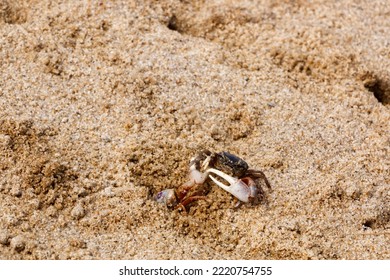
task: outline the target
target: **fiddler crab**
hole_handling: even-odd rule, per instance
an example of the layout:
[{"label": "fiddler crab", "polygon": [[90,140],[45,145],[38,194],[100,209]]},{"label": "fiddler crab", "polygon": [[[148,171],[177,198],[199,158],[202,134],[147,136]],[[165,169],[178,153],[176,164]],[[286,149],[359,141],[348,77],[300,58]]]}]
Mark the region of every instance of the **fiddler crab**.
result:
[{"label": "fiddler crab", "polygon": [[[195,201],[205,199],[208,191],[205,187],[207,179],[210,178],[215,184],[231,194],[238,200],[236,207],[243,203],[250,203],[255,204],[260,201],[264,193],[262,189],[256,182],[257,179],[263,179],[268,188],[272,189],[264,173],[259,170],[250,169],[247,163],[239,157],[228,152],[213,153],[208,150],[203,150],[190,160],[189,169],[189,180],[185,183],[176,189],[166,189],[156,194],[155,200],[166,205],[171,208],[180,208],[185,211],[187,205]],[[219,181],[217,178],[221,178],[224,182]]]}]

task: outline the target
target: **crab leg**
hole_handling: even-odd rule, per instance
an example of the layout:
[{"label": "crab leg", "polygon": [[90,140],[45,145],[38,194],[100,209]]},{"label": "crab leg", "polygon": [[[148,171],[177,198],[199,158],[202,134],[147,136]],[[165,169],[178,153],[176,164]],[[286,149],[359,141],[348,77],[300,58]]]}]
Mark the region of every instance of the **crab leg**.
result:
[{"label": "crab leg", "polygon": [[200,200],[205,200],[206,198],[206,196],[192,196],[194,197],[190,197],[186,199],[180,203],[176,206],[176,209],[180,208],[181,209],[184,211],[186,211],[186,205],[187,205],[195,201]]},{"label": "crab leg", "polygon": [[259,170],[256,170],[250,169],[246,172],[246,176],[249,176],[253,178],[262,178],[264,181],[266,185],[269,189],[272,189],[270,184],[267,178],[263,172]]},{"label": "crab leg", "polygon": [[249,202],[251,197],[252,197],[251,191],[251,187],[248,185],[252,185],[252,182],[248,180],[244,180],[246,181],[232,177],[225,173],[213,168],[211,168],[207,170],[208,173],[212,173],[217,175],[227,181],[230,185],[226,185],[219,181],[214,177],[210,174],[209,176],[213,181],[216,184],[220,187],[234,196],[238,199],[243,202]]}]

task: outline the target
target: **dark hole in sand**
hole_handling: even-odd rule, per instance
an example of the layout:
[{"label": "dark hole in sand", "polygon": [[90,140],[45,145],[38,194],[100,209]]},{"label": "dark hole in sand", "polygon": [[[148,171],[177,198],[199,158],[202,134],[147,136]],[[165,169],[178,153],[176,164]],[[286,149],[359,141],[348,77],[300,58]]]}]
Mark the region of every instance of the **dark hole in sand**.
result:
[{"label": "dark hole in sand", "polygon": [[372,81],[364,85],[366,89],[373,93],[374,97],[381,103],[385,105],[390,104],[390,85],[385,81],[378,78],[377,78]]},{"label": "dark hole in sand", "polygon": [[175,31],[179,31],[178,25],[178,21],[176,16],[174,15],[172,15],[169,20],[168,23],[167,27],[171,30]]},{"label": "dark hole in sand", "polygon": [[372,228],[374,225],[374,221],[372,220],[368,220],[364,222],[363,225],[364,227],[368,228]]}]

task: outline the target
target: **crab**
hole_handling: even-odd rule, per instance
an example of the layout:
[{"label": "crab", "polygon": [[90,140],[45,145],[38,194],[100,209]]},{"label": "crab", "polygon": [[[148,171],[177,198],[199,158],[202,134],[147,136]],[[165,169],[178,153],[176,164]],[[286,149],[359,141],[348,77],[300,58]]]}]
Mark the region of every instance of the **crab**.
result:
[{"label": "crab", "polygon": [[[215,184],[231,194],[238,200],[236,206],[240,205],[242,202],[254,204],[260,201],[264,193],[261,187],[256,183],[257,179],[263,179],[268,188],[272,188],[263,172],[259,170],[250,169],[247,163],[242,159],[237,156],[225,151],[218,153],[214,153],[204,149],[191,159],[189,166],[189,181],[176,189],[167,189],[159,192],[154,199],[158,202],[166,204],[168,207],[172,207],[185,209],[187,205],[195,201],[206,198],[207,191],[203,188],[199,188],[199,186],[204,186],[209,177]],[[223,179],[225,183],[217,180],[217,177]]]}]

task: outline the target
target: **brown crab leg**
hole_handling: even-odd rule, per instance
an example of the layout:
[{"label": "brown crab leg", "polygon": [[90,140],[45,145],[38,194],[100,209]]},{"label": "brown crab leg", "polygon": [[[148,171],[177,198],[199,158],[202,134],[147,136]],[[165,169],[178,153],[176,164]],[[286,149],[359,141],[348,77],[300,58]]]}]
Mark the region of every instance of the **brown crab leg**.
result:
[{"label": "brown crab leg", "polygon": [[177,208],[181,208],[185,210],[185,206],[188,205],[188,204],[198,200],[204,199],[205,201],[206,197],[207,196],[194,196],[190,197],[184,200],[176,206],[176,210]]},{"label": "brown crab leg", "polygon": [[245,176],[253,178],[262,178],[265,182],[265,183],[269,189],[272,189],[270,184],[267,178],[263,172],[259,170],[250,169],[246,172]]},{"label": "brown crab leg", "polygon": [[177,191],[176,195],[179,201],[181,201],[187,194],[191,189],[195,187],[195,183],[188,181],[189,182],[185,183],[178,188],[181,191]]}]

